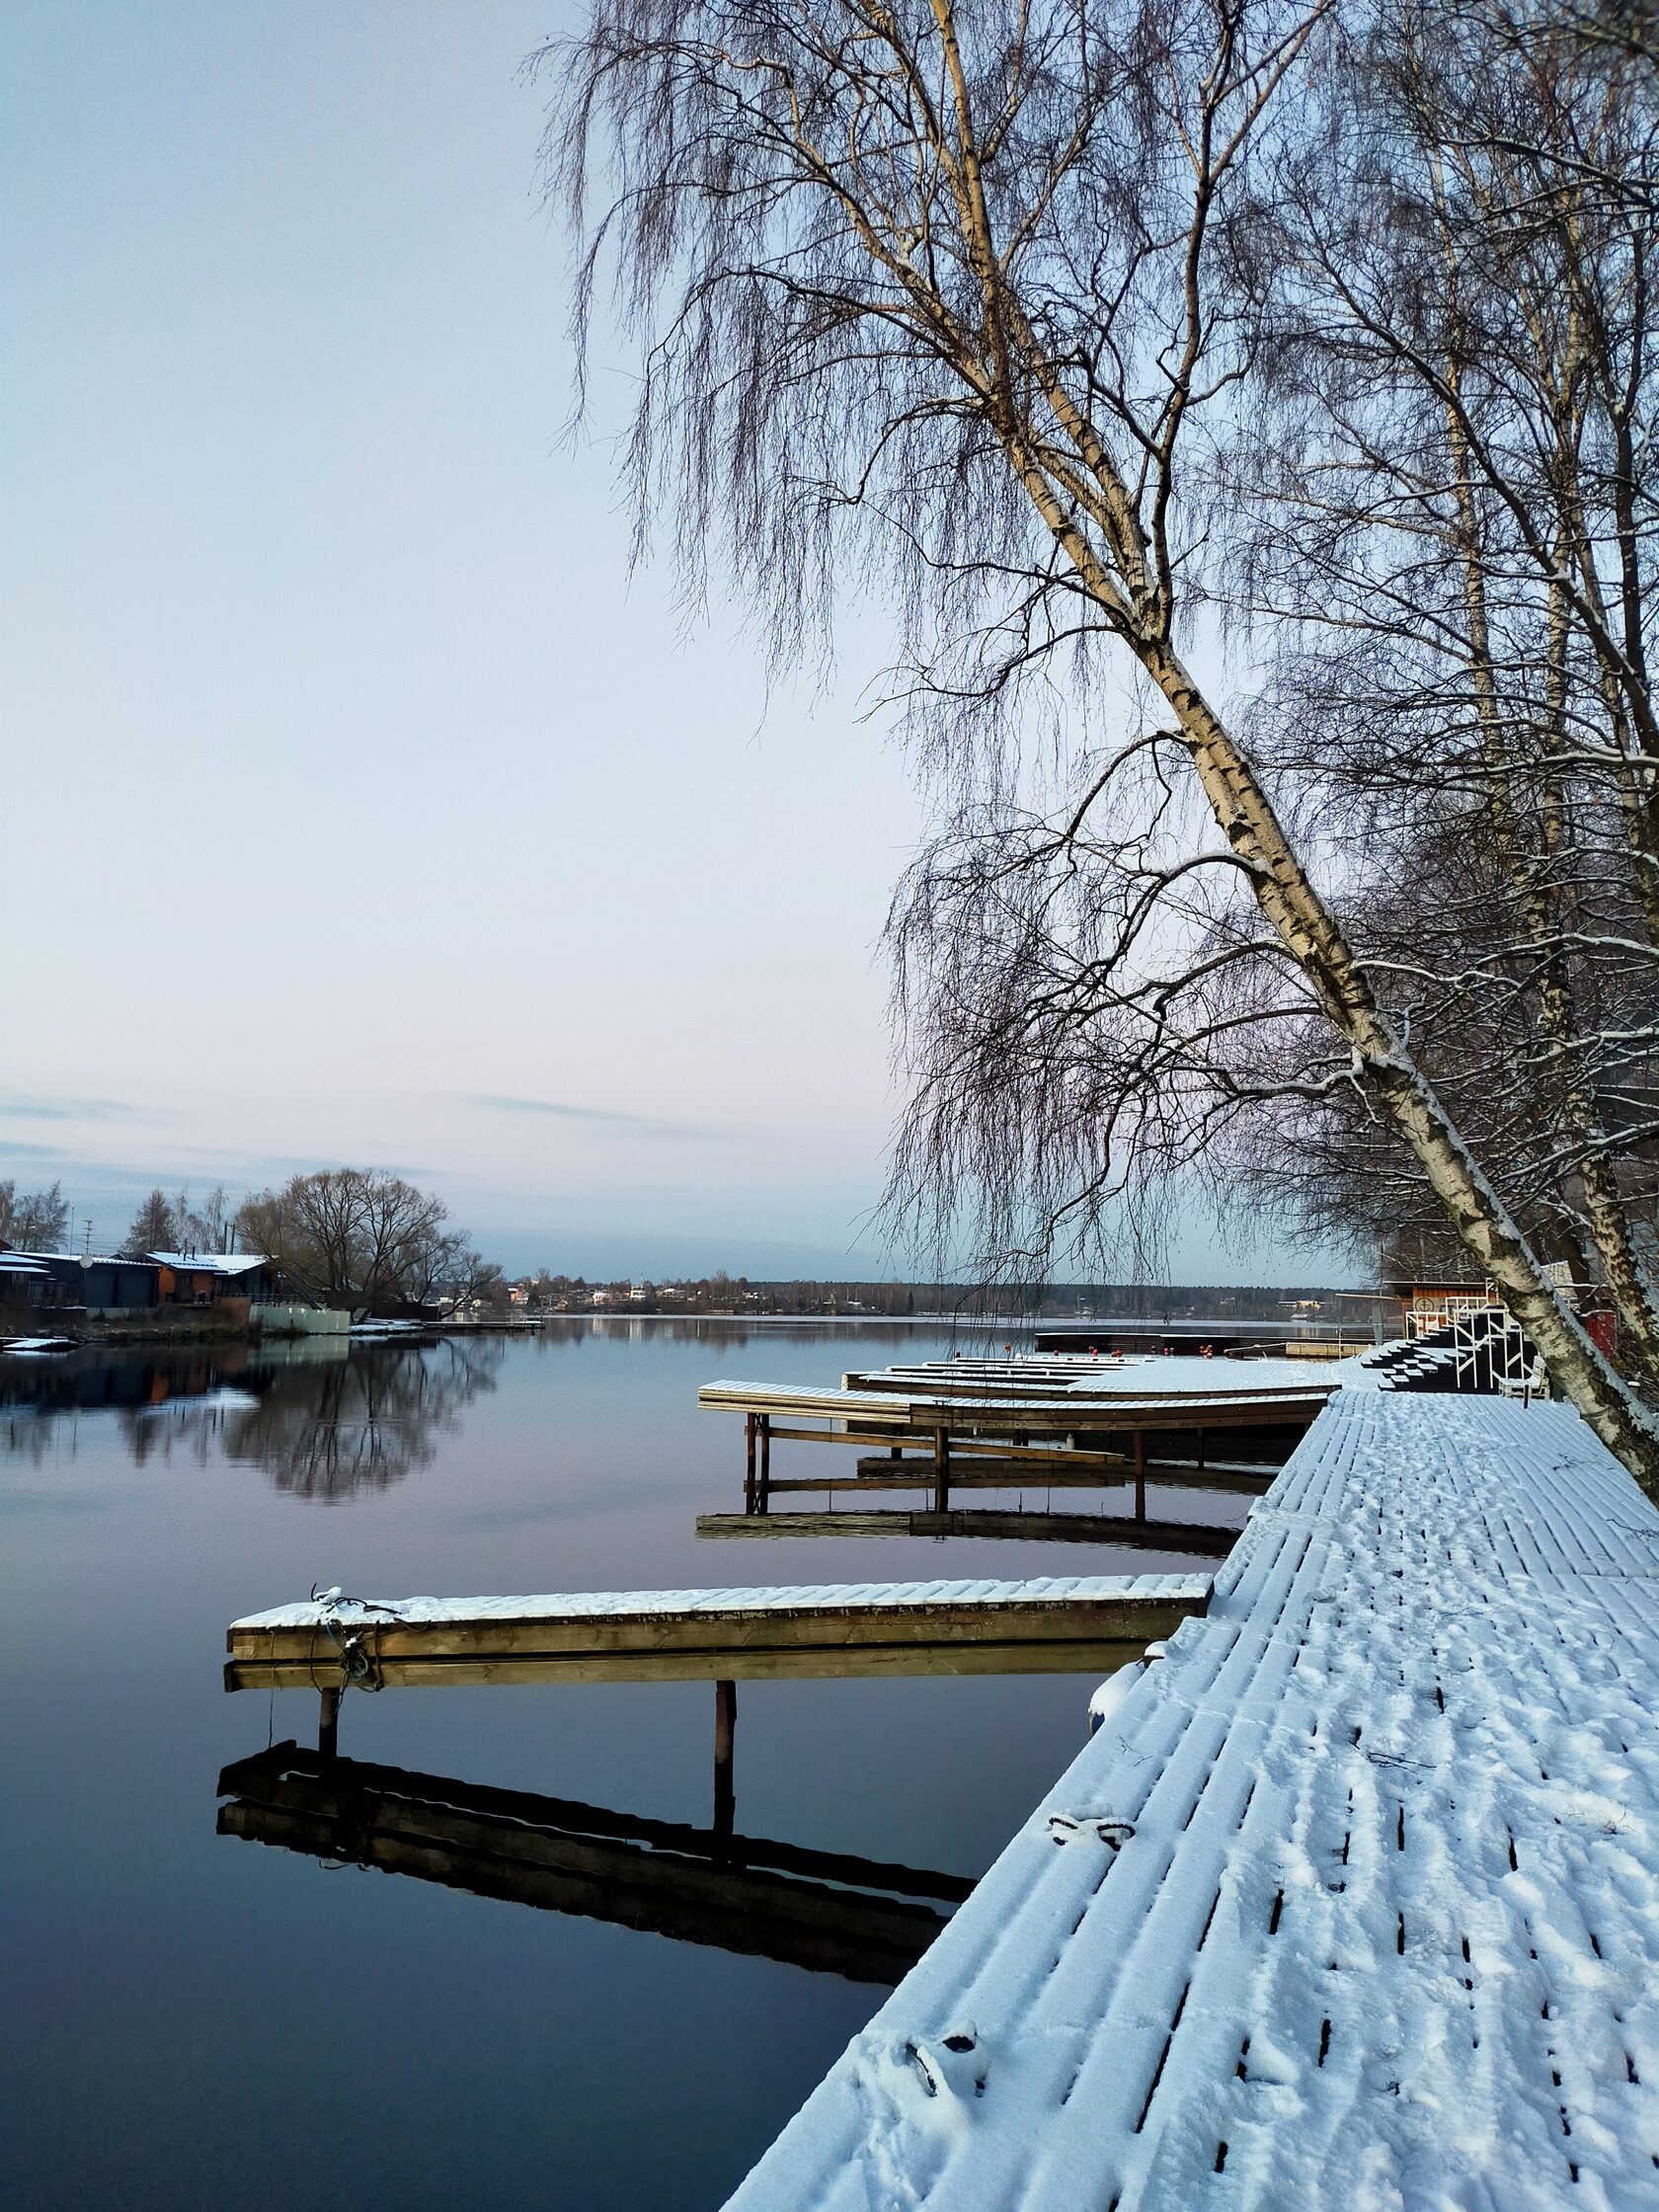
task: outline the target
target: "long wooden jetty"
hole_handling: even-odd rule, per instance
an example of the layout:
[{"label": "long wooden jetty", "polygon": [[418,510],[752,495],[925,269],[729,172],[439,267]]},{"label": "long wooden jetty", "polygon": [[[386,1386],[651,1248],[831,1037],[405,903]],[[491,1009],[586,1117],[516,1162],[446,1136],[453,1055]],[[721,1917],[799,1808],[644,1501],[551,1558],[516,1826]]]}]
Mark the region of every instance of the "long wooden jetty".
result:
[{"label": "long wooden jetty", "polygon": [[[1162,1374],[1154,1361],[1122,1382],[1098,1363],[1076,1362],[1059,1374],[1018,1363],[947,1363],[849,1377],[839,1390],[721,1380],[700,1389],[699,1405],[744,1416],[746,1445],[744,1514],[765,1516],[775,1495],[923,1488],[936,1515],[950,1512],[952,1491],[1013,1489],[1023,1485],[1101,1488],[1133,1483],[1135,1518],[1145,1519],[1147,1481],[1213,1487],[1234,1476],[1272,1478],[1264,1459],[1239,1462],[1240,1442],[1256,1439],[1258,1450],[1278,1462],[1341,1383],[1333,1370],[1310,1380],[1249,1382],[1245,1371],[1206,1374],[1200,1382]],[[770,1451],[776,1442],[852,1447],[861,1454],[851,1474],[773,1475]]]},{"label": "long wooden jetty", "polygon": [[219,1835],[463,1890],[524,1906],[590,1918],[890,1987],[918,1959],[974,1886],[971,1878],[740,1835],[718,1821],[711,1829],[636,1816],[576,1801],[320,1754],[288,1741],[226,1767],[218,1780]]},{"label": "long wooden jetty", "polygon": [[1208,1602],[1212,1580],[1203,1574],[810,1585],[767,1588],[446,1599],[353,1600],[337,1592],[236,1620],[227,1633],[226,1690],[310,1688],[335,1697],[344,1689],[564,1682],[711,1681],[952,1673],[1070,1672],[1116,1662],[1165,1635]]},{"label": "long wooden jetty", "polygon": [[1157,1662],[1112,1685],[1099,1731],[732,2199],[730,2212],[849,2212],[924,2204],[930,2212],[1180,2212],[1223,2207],[1636,2207],[1659,2203],[1659,1516],[1570,1409],[1490,1398],[1391,1395],[1372,1385],[1336,1395],[1253,1513],[1203,1616],[1186,1620]]}]

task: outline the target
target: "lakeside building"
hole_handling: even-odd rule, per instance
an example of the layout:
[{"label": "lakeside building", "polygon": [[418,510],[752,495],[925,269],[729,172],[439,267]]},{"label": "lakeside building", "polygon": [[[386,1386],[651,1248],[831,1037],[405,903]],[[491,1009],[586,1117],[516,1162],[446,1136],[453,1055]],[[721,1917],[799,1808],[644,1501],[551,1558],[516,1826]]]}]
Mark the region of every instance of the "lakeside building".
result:
[{"label": "lakeside building", "polygon": [[265,1255],[152,1251],[137,1257],[102,1254],[7,1252],[0,1253],[0,1302],[64,1318],[71,1314],[101,1319],[160,1308],[211,1307],[228,1319],[247,1321],[251,1304],[265,1295],[271,1264]]},{"label": "lakeside building", "polygon": [[260,1254],[206,1254],[155,1251],[144,1255],[158,1270],[157,1304],[168,1305],[205,1305],[242,1307],[240,1318],[246,1319],[248,1305],[267,1297],[270,1261]]}]

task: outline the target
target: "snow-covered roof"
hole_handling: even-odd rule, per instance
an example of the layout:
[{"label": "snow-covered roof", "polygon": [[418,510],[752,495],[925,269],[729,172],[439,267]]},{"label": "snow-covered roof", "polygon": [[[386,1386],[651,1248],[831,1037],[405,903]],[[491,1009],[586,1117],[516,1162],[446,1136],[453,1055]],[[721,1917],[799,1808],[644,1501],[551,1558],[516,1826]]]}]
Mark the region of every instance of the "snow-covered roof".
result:
[{"label": "snow-covered roof", "polygon": [[84,1268],[112,1266],[146,1266],[153,1263],[148,1259],[136,1259],[125,1255],[68,1251],[55,1251],[23,1255],[45,1262],[77,1265]]},{"label": "snow-covered roof", "polygon": [[0,1252],[0,1272],[18,1275],[49,1275],[50,1271],[43,1256],[15,1251]]},{"label": "snow-covered roof", "polygon": [[268,1264],[267,1256],[256,1254],[200,1254],[180,1252],[150,1251],[144,1255],[148,1262],[177,1271],[232,1277],[244,1274]]},{"label": "snow-covered roof", "polygon": [[1144,1671],[951,1922],[732,2198],[727,2212],[828,2212],[925,2202],[932,2212],[992,2208],[1304,2206],[1629,2206],[1653,2200],[1659,2126],[1659,1515],[1570,1408],[1369,1389],[1336,1396],[1252,1515],[1204,1619],[1189,1619]]}]

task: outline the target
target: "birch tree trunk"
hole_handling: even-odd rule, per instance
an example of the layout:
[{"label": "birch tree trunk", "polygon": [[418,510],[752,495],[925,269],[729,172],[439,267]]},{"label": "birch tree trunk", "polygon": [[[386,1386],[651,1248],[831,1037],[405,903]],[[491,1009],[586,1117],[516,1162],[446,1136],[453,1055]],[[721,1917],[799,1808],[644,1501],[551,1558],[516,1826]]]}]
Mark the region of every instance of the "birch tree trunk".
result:
[{"label": "birch tree trunk", "polygon": [[[1271,794],[1267,770],[1194,673],[1187,577],[1202,566],[1217,474],[1191,457],[1201,422],[1251,422],[1268,244],[1254,148],[1266,137],[1295,176],[1301,101],[1341,72],[1297,74],[1346,19],[1342,0],[1046,0],[1015,6],[874,0],[597,0],[585,32],[547,56],[561,71],[549,156],[584,243],[576,292],[579,342],[605,267],[643,370],[628,465],[642,534],[669,513],[694,599],[711,538],[765,618],[778,660],[800,658],[849,575],[873,592],[902,634],[907,707],[958,790],[1066,654],[1123,653],[1174,725],[1126,740],[1052,833],[1016,807],[1002,830],[965,801],[967,856],[916,894],[935,979],[931,1116],[915,1156],[943,1177],[1029,1160],[1056,1135],[1108,1169],[1122,1130],[1184,1123],[1164,1164],[1258,1095],[1317,1100],[1349,1080],[1405,1148],[1466,1250],[1530,1337],[1557,1389],[1659,1499],[1659,1438],[1623,1382],[1555,1296],[1519,1222],[1377,990],[1375,975]],[[1186,758],[1219,836],[1171,853],[1164,741]],[[1574,582],[1572,620],[1597,635],[1631,724],[1658,727],[1631,660]],[[1288,1072],[1252,1062],[1246,1032],[1284,1038],[1300,1022],[1319,1040]],[[1247,882],[1257,914],[1192,894],[1200,881]],[[1076,898],[1079,944],[1058,946],[1053,908]],[[1146,818],[1129,823],[1134,762],[1150,763]],[[1046,1061],[1050,1041],[1073,1057],[1058,1080]],[[1004,1103],[1028,1115],[1016,1138],[1000,1119]],[[1620,1224],[1602,1208],[1616,1267]]]}]

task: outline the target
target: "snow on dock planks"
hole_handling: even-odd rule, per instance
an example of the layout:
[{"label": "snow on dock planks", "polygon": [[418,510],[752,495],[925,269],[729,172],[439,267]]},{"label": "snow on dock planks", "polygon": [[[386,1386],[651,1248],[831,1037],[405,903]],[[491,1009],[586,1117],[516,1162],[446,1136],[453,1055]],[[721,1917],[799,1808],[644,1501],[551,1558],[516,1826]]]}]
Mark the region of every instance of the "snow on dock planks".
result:
[{"label": "snow on dock planks", "polygon": [[1134,1658],[1208,1603],[1211,1577],[1189,1574],[976,1580],[458,1599],[352,1600],[337,1594],[239,1620],[228,1630],[225,1689],[368,1687],[662,1680],[734,1681],[800,1677],[1084,1671]]},{"label": "snow on dock planks", "polygon": [[1659,1516],[1569,1408],[1352,1390],[1337,1396],[1297,1451],[1218,1577],[1214,1601],[1138,1679],[951,1923],[739,2189],[728,2212],[847,2212],[924,2202],[932,2212],[1089,2206],[1135,2212],[1240,2206],[1651,2205],[1659,2201]]}]

